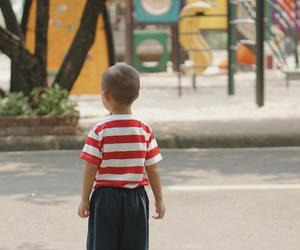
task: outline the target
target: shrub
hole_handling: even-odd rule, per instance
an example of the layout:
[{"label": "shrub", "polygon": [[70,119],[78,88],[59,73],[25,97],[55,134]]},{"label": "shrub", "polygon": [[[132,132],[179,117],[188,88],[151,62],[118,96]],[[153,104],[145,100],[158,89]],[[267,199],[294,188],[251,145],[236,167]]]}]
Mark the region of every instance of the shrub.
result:
[{"label": "shrub", "polygon": [[66,90],[59,87],[59,85],[54,85],[53,87],[49,87],[45,88],[41,91],[34,89],[31,94],[32,100],[32,104],[34,111],[37,115],[73,115],[79,113],[75,110],[76,104],[69,100],[69,92]]},{"label": "shrub", "polygon": [[33,111],[28,101],[28,98],[26,97],[21,93],[7,93],[4,97],[0,99],[0,116],[9,116],[28,115],[32,115]]},{"label": "shrub", "polygon": [[8,116],[31,115],[62,115],[66,116],[73,115],[77,115],[78,113],[75,108],[76,107],[76,103],[69,101],[69,93],[67,90],[60,88],[57,84],[52,87],[47,87],[41,90],[37,88],[32,91],[30,97],[25,97],[23,93],[6,93],[5,97],[0,98],[0,116]]}]

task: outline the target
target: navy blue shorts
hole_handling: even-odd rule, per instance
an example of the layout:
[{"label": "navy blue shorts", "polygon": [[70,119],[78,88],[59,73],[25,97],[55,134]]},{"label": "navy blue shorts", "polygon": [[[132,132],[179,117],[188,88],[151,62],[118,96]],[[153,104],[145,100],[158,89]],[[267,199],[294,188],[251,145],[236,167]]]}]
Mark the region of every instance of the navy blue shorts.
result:
[{"label": "navy blue shorts", "polygon": [[143,186],[135,189],[126,189],[118,188],[105,187],[94,190],[90,203],[90,213],[88,225],[87,250],[149,250],[149,226],[148,222],[149,218],[149,202],[147,194]]}]

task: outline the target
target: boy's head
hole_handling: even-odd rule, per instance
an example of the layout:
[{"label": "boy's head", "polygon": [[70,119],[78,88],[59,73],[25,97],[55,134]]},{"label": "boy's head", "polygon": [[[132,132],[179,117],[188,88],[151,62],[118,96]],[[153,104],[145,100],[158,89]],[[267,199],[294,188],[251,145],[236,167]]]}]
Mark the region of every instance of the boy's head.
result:
[{"label": "boy's head", "polygon": [[102,92],[105,94],[106,93],[110,96],[117,105],[124,106],[130,106],[139,95],[140,83],[138,72],[131,66],[121,63],[123,64],[119,63],[113,66],[112,66],[105,71],[102,78],[101,85]]}]

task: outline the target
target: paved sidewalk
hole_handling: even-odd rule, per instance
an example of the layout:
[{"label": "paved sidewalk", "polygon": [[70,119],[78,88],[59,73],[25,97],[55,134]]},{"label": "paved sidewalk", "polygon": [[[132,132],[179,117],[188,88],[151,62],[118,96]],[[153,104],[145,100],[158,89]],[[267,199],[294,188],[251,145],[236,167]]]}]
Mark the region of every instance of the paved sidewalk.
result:
[{"label": "paved sidewalk", "polygon": [[[257,108],[255,101],[255,74],[251,72],[237,73],[236,78],[236,94],[228,97],[226,88],[227,78],[226,74],[199,76],[197,80],[197,88],[194,92],[191,86],[191,80],[189,76],[183,77],[183,95],[179,98],[177,90],[177,78],[176,74],[167,73],[142,75],[140,96],[133,108],[135,114],[151,124],[155,132],[161,147],[171,148],[182,147],[245,147],[276,146],[300,146],[300,83],[296,81],[291,82],[290,87],[286,88],[284,75],[277,71],[266,71],[265,107]],[[80,123],[81,131],[77,136],[40,136],[0,138],[0,150],[27,149],[76,149],[81,148],[87,132],[94,122],[106,115],[107,111],[103,108],[99,96],[81,96],[72,98],[78,102],[78,109],[81,115]]]},{"label": "paved sidewalk", "polygon": [[[150,250],[298,250],[300,243],[300,222],[299,218],[300,208],[300,148],[221,149],[182,149],[162,150],[164,160],[159,163],[162,183],[167,209],[165,218],[159,222],[150,217]],[[83,162],[79,160],[80,150],[44,151],[0,153],[0,212],[0,250],[85,250],[87,220],[79,218],[76,213],[80,199]],[[154,205],[152,191],[147,187],[150,201],[150,215],[154,214]]]}]

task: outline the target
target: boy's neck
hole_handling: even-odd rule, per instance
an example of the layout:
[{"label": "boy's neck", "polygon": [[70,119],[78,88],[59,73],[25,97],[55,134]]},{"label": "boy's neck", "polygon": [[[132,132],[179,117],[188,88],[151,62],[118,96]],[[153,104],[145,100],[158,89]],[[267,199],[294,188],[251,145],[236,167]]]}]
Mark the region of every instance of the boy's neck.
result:
[{"label": "boy's neck", "polygon": [[112,108],[111,113],[112,114],[132,114],[131,106],[126,107],[128,106],[124,107],[118,107]]}]

